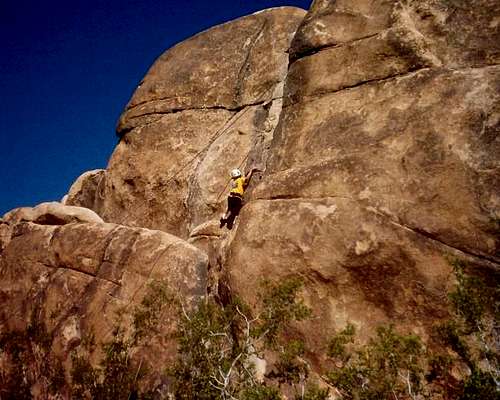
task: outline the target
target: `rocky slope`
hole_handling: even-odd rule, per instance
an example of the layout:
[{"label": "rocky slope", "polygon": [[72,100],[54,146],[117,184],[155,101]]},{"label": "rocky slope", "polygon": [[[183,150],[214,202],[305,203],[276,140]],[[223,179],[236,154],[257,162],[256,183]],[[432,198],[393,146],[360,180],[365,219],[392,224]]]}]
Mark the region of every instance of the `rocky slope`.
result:
[{"label": "rocky slope", "polygon": [[[316,0],[309,11],[286,7],[267,10],[207,30],[163,53],[137,88],[116,127],[120,140],[105,171],[90,171],[73,184],[64,205],[43,205],[36,208],[15,210],[3,217],[0,227],[0,296],[8,308],[2,308],[1,330],[27,327],[35,318],[47,325],[53,353],[69,368],[71,350],[78,347],[89,328],[97,331],[97,342],[105,340],[118,310],[125,308],[125,321],[144,296],[149,281],[163,280],[189,305],[209,293],[219,298],[236,295],[255,306],[257,289],[263,278],[278,282],[288,277],[301,277],[305,283],[304,300],[313,310],[314,320],[294,325],[292,332],[308,341],[308,357],[316,371],[323,365],[325,340],[349,322],[355,323],[364,341],[379,324],[389,322],[428,341],[433,324],[448,316],[446,294],[454,281],[448,257],[467,260],[472,269],[494,281],[500,265],[499,239],[500,201],[500,65],[500,4],[493,0],[467,1],[425,0],[419,2]],[[220,230],[217,221],[225,206],[225,191],[230,168],[260,167],[264,172],[253,180],[242,211],[233,230]],[[175,342],[153,343],[144,357],[172,359]],[[163,330],[171,329],[172,321],[166,321]]]}]

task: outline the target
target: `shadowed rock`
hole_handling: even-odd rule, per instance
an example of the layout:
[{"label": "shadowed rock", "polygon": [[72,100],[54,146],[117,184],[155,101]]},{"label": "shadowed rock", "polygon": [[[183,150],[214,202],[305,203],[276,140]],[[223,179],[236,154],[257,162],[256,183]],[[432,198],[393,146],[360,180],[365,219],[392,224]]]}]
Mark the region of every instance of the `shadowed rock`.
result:
[{"label": "shadowed rock", "polygon": [[[163,232],[101,223],[84,223],[59,226],[40,225],[30,222],[20,222],[12,226],[12,237],[0,255],[0,296],[2,303],[10,305],[0,310],[0,326],[3,333],[15,330],[25,331],[30,326],[43,326],[50,340],[47,351],[52,360],[57,359],[66,364],[70,362],[72,350],[82,344],[83,338],[94,337],[96,345],[110,341],[119,322],[125,329],[125,337],[131,333],[134,310],[148,292],[151,282],[160,282],[188,308],[199,302],[206,292],[207,257],[185,241]],[[153,335],[141,348],[141,359],[150,361],[152,375],[163,373],[163,367],[173,360],[176,350],[175,339],[166,340]],[[158,321],[158,331],[165,335],[173,331],[172,315],[166,315]],[[28,368],[36,368],[36,365],[24,365]],[[44,385],[43,378],[37,384]]]},{"label": "shadowed rock", "polygon": [[88,171],[81,175],[73,184],[69,190],[64,204],[72,206],[84,207],[95,211],[98,207],[102,194],[100,191],[102,186],[100,185],[104,182],[105,176],[105,170],[98,169],[96,170]]}]

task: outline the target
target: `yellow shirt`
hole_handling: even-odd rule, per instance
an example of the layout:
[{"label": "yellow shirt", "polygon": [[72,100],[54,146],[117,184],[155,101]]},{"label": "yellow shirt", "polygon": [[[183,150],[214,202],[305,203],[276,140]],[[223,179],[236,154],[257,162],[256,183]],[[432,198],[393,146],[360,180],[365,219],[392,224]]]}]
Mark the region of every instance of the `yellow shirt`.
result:
[{"label": "yellow shirt", "polygon": [[246,188],[246,180],[244,177],[240,177],[231,181],[231,188],[230,193],[233,193],[238,195],[243,196],[245,188]]}]

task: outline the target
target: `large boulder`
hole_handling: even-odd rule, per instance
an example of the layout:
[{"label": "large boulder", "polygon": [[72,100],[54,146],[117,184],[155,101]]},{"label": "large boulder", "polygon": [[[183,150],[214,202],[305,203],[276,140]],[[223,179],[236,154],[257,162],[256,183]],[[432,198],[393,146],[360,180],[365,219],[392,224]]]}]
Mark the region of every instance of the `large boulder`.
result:
[{"label": "large boulder", "polygon": [[222,262],[231,289],[252,304],[257,302],[255,289],[263,277],[277,281],[290,276],[302,276],[306,286],[304,296],[318,318],[299,327],[318,357],[331,333],[343,328],[348,321],[352,321],[367,338],[378,324],[391,322],[428,339],[433,324],[447,315],[446,293],[454,283],[448,258],[461,257],[482,271],[497,271],[500,266],[500,199],[498,189],[500,185],[500,80],[498,26],[498,2],[445,2],[429,0],[416,2],[376,1],[315,1],[293,42],[280,122],[273,136],[266,173],[248,206],[243,209],[237,232],[229,238]]},{"label": "large boulder", "polygon": [[[294,37],[290,53],[293,60],[334,48],[340,48],[350,43],[354,45],[359,41],[361,45],[371,38],[380,38],[384,36],[391,41],[394,48],[420,47],[420,51],[427,51],[435,61],[454,67],[493,65],[498,64],[500,55],[498,51],[500,36],[497,17],[500,12],[500,4],[495,0],[427,0],[412,2],[406,2],[395,0],[315,0]],[[378,55],[382,58],[387,55],[379,51]],[[400,36],[399,40],[393,36]]]},{"label": "large boulder", "polygon": [[86,208],[66,205],[56,202],[46,202],[33,207],[22,207],[10,211],[3,216],[4,223],[15,224],[24,221],[44,225],[63,225],[74,222],[84,222],[101,223],[104,221],[93,211]]},{"label": "large boulder", "polygon": [[[81,223],[58,226],[37,224],[30,222],[20,222],[12,226],[12,237],[0,255],[0,296],[3,304],[9,304],[0,311],[0,332],[30,332],[43,337],[44,348],[40,349],[41,354],[46,354],[51,363],[61,362],[68,373],[71,369],[71,353],[82,348],[88,349],[90,337],[95,344],[89,356],[92,363],[99,360],[100,343],[110,342],[114,337],[115,329],[121,325],[127,335],[132,331],[132,317],[134,310],[148,292],[150,282],[162,282],[169,291],[177,296],[187,308],[199,302],[206,292],[207,259],[204,254],[183,240],[163,232],[110,224]],[[174,359],[176,351],[176,342],[172,337],[165,339],[175,326],[171,319],[176,313],[166,313],[157,321],[160,335],[155,336],[151,331],[151,336],[138,352],[152,374],[162,374],[164,366]],[[25,365],[32,375],[44,365],[48,372],[54,365],[36,358],[24,361],[33,364]],[[34,386],[44,386],[43,372]],[[0,367],[7,373],[8,365],[0,358]]]},{"label": "large boulder", "polygon": [[103,198],[103,204],[96,210],[106,221],[159,229],[187,238],[193,228],[220,213],[225,205],[225,197],[221,194],[227,181],[230,169],[239,166],[243,169],[264,163],[264,158],[281,110],[283,82],[287,72],[288,60],[287,51],[295,31],[306,12],[288,6],[263,11],[207,30],[177,45],[163,54],[154,64],[135,92],[119,121],[117,132],[121,139],[112,156],[99,192]]}]

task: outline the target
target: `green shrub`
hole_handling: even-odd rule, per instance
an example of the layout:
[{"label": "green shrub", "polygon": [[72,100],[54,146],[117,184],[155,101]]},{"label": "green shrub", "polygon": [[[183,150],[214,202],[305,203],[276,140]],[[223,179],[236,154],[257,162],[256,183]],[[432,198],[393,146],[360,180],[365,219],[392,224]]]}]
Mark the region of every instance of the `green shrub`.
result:
[{"label": "green shrub", "polygon": [[422,390],[424,350],[419,338],[414,335],[401,335],[395,332],[392,326],[386,327],[381,326],[377,330],[377,335],[365,346],[355,352],[345,365],[326,374],[330,383],[340,389],[346,398],[365,400],[391,398],[395,396],[413,396],[419,394]]},{"label": "green shrub", "polygon": [[464,384],[463,393],[460,397],[460,400],[498,400],[500,397],[500,391],[491,374],[485,372],[475,368]]},{"label": "green shrub", "polygon": [[327,353],[328,357],[339,359],[343,361],[348,361],[348,355],[346,352],[346,344],[354,342],[355,330],[355,326],[349,323],[348,323],[346,327],[340,332],[330,339],[328,346]]},{"label": "green shrub", "polygon": [[464,362],[468,364],[472,372],[468,378],[463,384],[463,394],[461,399],[487,399],[500,397],[500,354],[498,345],[500,334],[499,318],[500,302],[500,293],[498,285],[487,286],[484,280],[476,276],[466,275],[467,264],[456,260],[452,262],[457,281],[455,288],[449,295],[450,300],[453,307],[453,320],[441,327],[441,335]]},{"label": "green shrub", "polygon": [[257,385],[243,390],[241,394],[241,400],[281,400],[280,392],[277,388],[273,387],[269,387],[262,385]]},{"label": "green shrub", "polygon": [[126,399],[135,389],[135,368],[132,366],[130,358],[131,342],[123,339],[122,335],[118,332],[111,341],[102,345],[104,356],[97,368],[92,367],[86,356],[77,354],[76,352],[72,354],[72,368],[71,372],[72,382],[72,393],[74,398],[83,398],[87,397],[104,400],[121,399]]},{"label": "green shrub", "polygon": [[480,278],[464,274],[465,264],[459,261],[454,261],[452,264],[457,280],[457,284],[454,291],[448,295],[454,307],[455,312],[463,319],[464,326],[467,330],[466,334],[471,333],[483,327],[483,319],[485,315],[485,311],[487,306],[492,299],[490,297],[490,292],[484,283]]},{"label": "green shrub", "polygon": [[157,328],[160,318],[166,307],[167,307],[175,303],[174,297],[169,290],[165,283],[161,282],[152,282],[149,286],[147,292],[140,305],[135,307],[133,315],[133,338],[136,343],[143,338],[150,336],[154,333],[157,333]]},{"label": "green shrub", "polygon": [[57,394],[65,385],[64,371],[61,362],[51,354],[52,337],[47,331],[45,325],[37,320],[32,320],[25,330],[15,330],[3,332],[0,336],[0,350],[9,362],[4,365],[10,366],[0,373],[0,399],[31,399],[31,387],[36,383],[41,383],[39,389],[44,396]]},{"label": "green shrub", "polygon": [[329,395],[329,389],[321,389],[315,385],[309,385],[306,389],[304,395],[302,396],[301,394],[296,396],[294,400],[327,400]]},{"label": "green shrub", "polygon": [[283,346],[279,354],[279,360],[276,365],[277,373],[276,371],[276,376],[281,383],[296,384],[306,379],[308,372],[307,366],[299,357],[303,355],[305,351],[305,345],[303,341],[299,340],[292,340]]},{"label": "green shrub", "polygon": [[[176,399],[216,399],[233,397],[247,399],[278,399],[278,392],[276,388],[262,385],[254,381],[254,372],[250,358],[259,350],[272,349],[279,352],[280,358],[277,367],[279,379],[283,382],[291,383],[297,382],[305,368],[297,359],[305,350],[302,341],[283,342],[281,335],[288,322],[305,318],[311,312],[297,297],[302,284],[297,280],[287,280],[278,285],[265,284],[265,292],[261,297],[261,313],[252,319],[248,307],[237,298],[223,308],[211,301],[199,305],[196,310],[189,313],[179,312],[179,323],[177,335],[179,346],[179,358],[170,370],[173,392]],[[264,343],[258,350],[259,343]]]},{"label": "green shrub", "polygon": [[291,278],[278,285],[274,285],[266,280],[263,284],[265,293],[262,297],[263,310],[260,315],[260,319],[253,332],[253,337],[263,337],[269,346],[274,347],[276,346],[279,334],[284,325],[290,321],[300,321],[308,318],[311,314],[311,310],[301,300],[297,300],[297,296],[303,285],[302,280],[295,278]]},{"label": "green shrub", "polygon": [[[119,399],[128,399],[132,393],[137,393],[137,388],[147,366],[137,365],[132,362],[131,352],[139,343],[157,332],[157,328],[163,310],[172,303],[173,299],[163,282],[154,282],[148,286],[147,292],[140,305],[136,306],[132,315],[133,323],[130,338],[126,339],[119,323],[113,328],[113,337],[110,342],[101,343],[101,349],[104,356],[97,367],[93,367],[88,360],[89,354],[95,349],[95,337],[92,331],[82,338],[81,351],[73,351],[71,373],[72,381],[71,390],[74,398]],[[140,397],[144,399],[144,392]]]},{"label": "green shrub", "polygon": [[454,320],[450,320],[436,326],[436,332],[443,345],[449,346],[463,359],[469,364],[471,364],[470,357],[470,351],[468,346],[464,339],[464,333],[459,324]]}]

